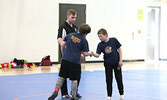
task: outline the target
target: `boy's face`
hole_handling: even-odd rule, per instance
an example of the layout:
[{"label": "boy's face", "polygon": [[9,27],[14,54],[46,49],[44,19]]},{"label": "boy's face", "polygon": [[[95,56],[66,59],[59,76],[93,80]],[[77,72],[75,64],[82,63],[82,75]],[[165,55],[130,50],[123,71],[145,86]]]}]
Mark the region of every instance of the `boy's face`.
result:
[{"label": "boy's face", "polygon": [[106,37],[107,39],[107,33],[106,35],[100,34],[98,34],[98,36],[101,41],[105,41]]},{"label": "boy's face", "polygon": [[70,21],[68,22],[72,24],[75,23],[77,17],[76,13],[75,15],[70,14],[72,15],[67,15],[67,20]]}]

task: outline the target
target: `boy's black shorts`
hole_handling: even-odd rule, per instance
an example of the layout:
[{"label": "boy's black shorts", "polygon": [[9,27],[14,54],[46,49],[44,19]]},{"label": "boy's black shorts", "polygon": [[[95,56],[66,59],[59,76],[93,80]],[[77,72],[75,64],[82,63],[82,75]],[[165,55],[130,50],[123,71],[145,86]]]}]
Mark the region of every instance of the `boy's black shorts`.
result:
[{"label": "boy's black shorts", "polygon": [[65,78],[70,78],[70,80],[78,80],[80,78],[81,74],[81,64],[77,64],[69,62],[70,61],[62,60],[61,62],[60,73],[59,71],[59,76]]}]

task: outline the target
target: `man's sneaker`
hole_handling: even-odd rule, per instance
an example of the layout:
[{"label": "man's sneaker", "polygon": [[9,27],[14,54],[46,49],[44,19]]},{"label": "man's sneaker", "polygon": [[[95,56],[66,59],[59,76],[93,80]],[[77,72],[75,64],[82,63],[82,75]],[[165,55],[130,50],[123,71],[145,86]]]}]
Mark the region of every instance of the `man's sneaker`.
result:
[{"label": "man's sneaker", "polygon": [[120,100],[124,100],[124,95],[120,95]]},{"label": "man's sneaker", "polygon": [[107,97],[106,100],[111,100],[111,97]]},{"label": "man's sneaker", "polygon": [[72,98],[68,95],[64,95],[63,94],[62,99],[69,99]]},{"label": "man's sneaker", "polygon": [[81,98],[82,96],[78,93],[77,92],[76,97]]},{"label": "man's sneaker", "polygon": [[51,93],[53,94],[47,99],[49,100],[53,100],[57,97],[58,93],[59,92],[54,91],[56,92]]}]

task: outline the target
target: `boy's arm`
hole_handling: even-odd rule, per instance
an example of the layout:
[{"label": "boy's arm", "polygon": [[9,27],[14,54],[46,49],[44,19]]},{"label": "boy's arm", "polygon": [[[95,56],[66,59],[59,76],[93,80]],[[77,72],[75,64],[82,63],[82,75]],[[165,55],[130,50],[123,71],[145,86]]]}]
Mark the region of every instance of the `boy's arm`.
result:
[{"label": "boy's arm", "polygon": [[119,66],[122,66],[123,65],[122,58],[122,49],[120,48],[118,48],[118,50],[120,58],[119,62]]},{"label": "boy's arm", "polygon": [[93,52],[93,56],[97,58],[101,55],[97,53],[95,53]]},{"label": "boy's arm", "polygon": [[83,55],[86,56],[92,56],[93,54],[93,52],[91,51],[87,52],[83,52]]},{"label": "boy's arm", "polygon": [[62,56],[65,49],[66,42],[64,41],[62,41],[61,44],[61,50]]}]

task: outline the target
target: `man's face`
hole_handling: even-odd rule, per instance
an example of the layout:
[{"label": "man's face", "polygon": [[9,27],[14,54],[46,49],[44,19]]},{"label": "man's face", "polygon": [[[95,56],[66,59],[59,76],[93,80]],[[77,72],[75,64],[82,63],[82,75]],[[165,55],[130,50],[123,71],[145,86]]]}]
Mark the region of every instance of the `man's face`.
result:
[{"label": "man's face", "polygon": [[71,23],[75,23],[77,17],[76,13],[75,15],[70,14],[72,15],[67,15],[67,21],[68,19],[69,23],[73,24]]}]

